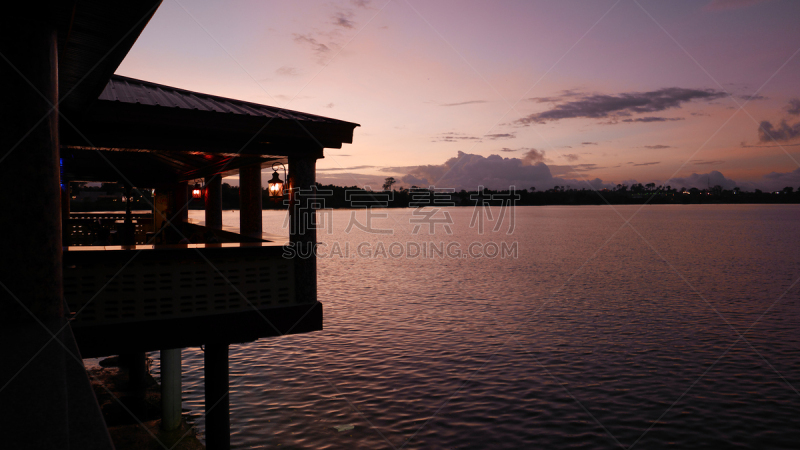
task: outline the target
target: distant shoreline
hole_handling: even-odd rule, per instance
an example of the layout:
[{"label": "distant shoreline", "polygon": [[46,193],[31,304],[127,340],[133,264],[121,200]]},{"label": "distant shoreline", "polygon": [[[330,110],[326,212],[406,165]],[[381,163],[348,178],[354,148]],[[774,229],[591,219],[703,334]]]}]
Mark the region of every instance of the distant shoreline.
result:
[{"label": "distant shoreline", "polygon": [[[628,203],[593,203],[579,204],[567,203],[559,204],[555,203],[551,204],[521,204],[513,206],[531,206],[535,207],[556,206],[627,206],[646,205],[650,206],[657,205],[687,205],[685,206],[697,205],[777,205],[800,204],[800,201],[790,201],[780,202],[775,201],[771,202],[708,202],[686,203],[678,202],[662,203],[650,202]],[[99,213],[114,213],[125,212],[125,207],[117,209],[103,208],[105,209],[71,209],[71,213],[86,213],[90,212]],[[325,209],[340,210],[362,210],[365,208],[357,207],[332,207]],[[386,206],[379,209],[404,209],[415,208],[414,206]],[[429,208],[436,207],[475,207],[475,205],[450,205],[446,206],[424,206]],[[132,214],[144,214],[152,212],[151,210],[139,209],[133,209]],[[280,211],[285,210],[285,208],[262,208],[262,211]],[[223,208],[223,212],[229,211],[232,212],[241,210],[238,208]],[[204,208],[192,207],[188,211],[204,211]]]},{"label": "distant shoreline", "polygon": [[[348,187],[317,184],[318,209],[362,209],[366,207],[383,208],[403,208],[421,206],[441,207],[486,205],[545,206],[675,204],[791,204],[800,203],[800,191],[788,186],[780,191],[773,192],[728,190],[716,185],[707,189],[687,188],[674,189],[669,186],[662,187],[651,184],[619,185],[614,189],[593,190],[589,189],[571,189],[567,186],[559,186],[543,191],[532,189],[510,190],[456,191],[452,189],[402,188],[398,190],[384,191],[365,190],[354,186]],[[70,203],[70,210],[76,212],[101,211],[120,211],[125,209],[121,187],[115,184],[89,188],[82,186],[73,186],[73,198]],[[239,210],[239,188],[224,183],[221,190],[222,210]],[[131,209],[149,209],[152,199],[150,190],[142,190],[132,196]],[[262,194],[262,210],[282,210],[287,208],[282,202],[273,200],[265,189]],[[204,199],[189,199],[188,210],[204,210]]]}]

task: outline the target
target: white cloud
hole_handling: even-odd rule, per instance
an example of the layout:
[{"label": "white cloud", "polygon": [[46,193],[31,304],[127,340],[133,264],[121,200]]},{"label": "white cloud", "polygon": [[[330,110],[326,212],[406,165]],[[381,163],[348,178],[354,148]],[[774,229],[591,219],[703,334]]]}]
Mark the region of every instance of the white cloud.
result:
[{"label": "white cloud", "polygon": [[476,190],[480,185],[492,190],[508,189],[511,185],[521,190],[535,187],[539,190],[551,188],[556,185],[569,185],[575,188],[595,188],[612,187],[598,178],[587,181],[561,178],[553,176],[548,166],[540,160],[544,157],[544,153],[531,148],[522,158],[504,158],[498,155],[485,156],[459,152],[457,157],[452,158],[440,165],[425,165],[412,168],[401,180],[405,185],[430,186],[470,190]]},{"label": "white cloud", "polygon": [[790,186],[796,190],[800,190],[800,168],[793,171],[784,173],[774,172],[764,175],[760,181],[754,183],[755,187],[767,191],[774,191],[781,190],[785,187]]},{"label": "white cloud", "polygon": [[718,185],[725,189],[730,190],[737,186],[737,182],[724,176],[723,174],[718,171],[712,171],[705,174],[700,174],[694,173],[686,177],[677,177],[666,181],[665,184],[670,185],[674,188],[684,187],[688,189],[693,188],[704,189]]}]

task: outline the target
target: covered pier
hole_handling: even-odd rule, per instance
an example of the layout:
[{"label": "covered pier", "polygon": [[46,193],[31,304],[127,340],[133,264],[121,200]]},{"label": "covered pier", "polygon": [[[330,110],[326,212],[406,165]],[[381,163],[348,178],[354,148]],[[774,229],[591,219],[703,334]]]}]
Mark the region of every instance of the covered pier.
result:
[{"label": "covered pier", "polygon": [[[5,437],[16,448],[106,448],[112,447],[84,372],[76,371],[81,358],[120,354],[137,355],[160,349],[162,360],[163,427],[174,427],[180,420],[180,348],[204,345],[206,358],[207,444],[209,449],[229,447],[227,345],[267,337],[322,329],[322,306],[317,297],[315,259],[284,259],[282,242],[271,242],[262,236],[262,169],[278,162],[288,166],[286,190],[293,227],[289,242],[316,244],[315,230],[299,224],[311,223],[312,209],[296,206],[313,204],[316,159],[324,157],[324,148],[337,148],[352,142],[354,123],[166,86],[113,74],[160,2],[115,3],[79,1],[66,5],[36,1],[14,18],[4,17],[0,44],[2,80],[11,94],[0,110],[5,124],[0,149],[0,177],[10,186],[25,186],[18,194],[3,196],[9,211],[0,223],[4,267],[0,280],[0,301],[4,310],[3,338],[18,345],[0,373],[0,407],[17,414],[3,426]],[[129,194],[146,189],[154,193],[152,211],[121,213],[111,218],[118,236],[114,245],[99,245],[88,226],[99,217],[69,211],[69,182],[120,182]],[[222,230],[221,177],[239,175],[241,212],[240,234]],[[187,223],[187,208],[193,184],[201,184],[206,217],[204,226]],[[42,417],[54,426],[47,435],[30,435]],[[186,244],[189,232],[214,238]]]}]

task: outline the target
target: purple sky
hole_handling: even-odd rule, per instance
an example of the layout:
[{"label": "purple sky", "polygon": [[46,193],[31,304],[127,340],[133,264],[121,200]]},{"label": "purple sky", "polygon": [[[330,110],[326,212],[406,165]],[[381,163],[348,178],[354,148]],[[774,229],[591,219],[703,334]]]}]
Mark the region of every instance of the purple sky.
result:
[{"label": "purple sky", "polygon": [[360,123],[351,145],[329,150],[318,164],[319,182],[378,187],[388,175],[410,184],[475,189],[480,184],[493,188],[547,188],[557,184],[581,187],[637,182],[704,187],[709,183],[771,190],[800,184],[800,2],[773,0],[652,1],[640,0],[470,2],[466,1],[372,0],[213,3],[184,0],[165,0],[119,69],[120,74],[177,87],[293,109]]}]

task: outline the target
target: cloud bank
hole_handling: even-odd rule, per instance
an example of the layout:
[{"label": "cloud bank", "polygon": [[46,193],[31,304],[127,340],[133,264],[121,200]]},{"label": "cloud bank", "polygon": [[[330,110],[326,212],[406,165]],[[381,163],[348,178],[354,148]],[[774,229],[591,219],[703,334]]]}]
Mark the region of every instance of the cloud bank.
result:
[{"label": "cloud bank", "polygon": [[[761,142],[788,142],[797,139],[800,135],[800,122],[791,124],[784,118],[778,125],[774,125],[768,120],[763,120],[758,126],[758,140]],[[800,99],[795,98],[789,99],[789,103],[784,110],[791,116],[800,115]]]},{"label": "cloud bank", "polygon": [[795,188],[795,190],[800,190],[800,168],[793,171],[784,173],[772,172],[763,176],[762,180],[759,184],[764,190],[775,191],[783,189],[785,187],[790,186]]},{"label": "cloud bank", "polygon": [[790,99],[787,108],[786,107],[787,111],[790,115],[800,115],[800,99],[794,98],[795,99]]},{"label": "cloud bank", "polygon": [[513,139],[517,136],[513,133],[497,133],[495,134],[489,134],[485,135],[485,137],[491,140],[506,139]]},{"label": "cloud bank", "polygon": [[467,135],[462,133],[452,132],[444,132],[434,137],[431,142],[448,142],[471,141],[480,141],[480,137]]},{"label": "cloud bank", "polygon": [[727,178],[721,173],[718,171],[712,171],[706,174],[700,174],[694,173],[686,177],[677,177],[667,181],[666,184],[676,188],[684,187],[688,189],[692,188],[705,189],[709,187],[713,187],[718,185],[728,190],[732,189],[738,185],[734,180]]},{"label": "cloud bank", "polygon": [[333,16],[333,24],[345,28],[352,29],[356,26],[352,18],[353,14],[349,11],[340,11]]},{"label": "cloud bank", "polygon": [[282,66],[276,70],[277,75],[288,76],[298,76],[300,73],[298,69],[294,67],[284,66]]},{"label": "cloud bank", "polygon": [[785,119],[776,127],[769,121],[761,121],[758,131],[759,141],[762,142],[772,142],[774,140],[778,142],[785,142],[790,141],[800,136],[800,122],[790,125],[789,125]]},{"label": "cloud bank", "polygon": [[410,185],[474,190],[481,186],[491,189],[507,189],[512,185],[518,189],[528,189],[535,186],[538,190],[549,189],[556,185],[570,185],[575,188],[603,188],[612,186],[597,178],[588,182],[578,180],[554,177],[549,168],[544,162],[544,152],[531,148],[520,158],[504,158],[498,155],[485,156],[458,152],[457,157],[451,158],[441,165],[424,165],[413,168],[401,179],[404,184]]},{"label": "cloud bank", "polygon": [[299,44],[304,45],[310,48],[314,53],[317,57],[321,57],[327,54],[330,50],[329,46],[319,41],[313,36],[310,34],[294,34],[294,41]]},{"label": "cloud bank", "polygon": [[[646,92],[623,93],[618,95],[584,94],[573,100],[574,94],[558,98],[554,107],[549,110],[532,114],[517,120],[513,123],[525,126],[572,118],[605,118],[663,111],[669,109],[680,108],[682,104],[695,100],[712,100],[725,96],[724,92],[709,89],[705,90],[672,87]],[[647,117],[640,119],[630,119],[626,121],[640,121],[645,122],[669,120],[681,120],[652,117]]]},{"label": "cloud bank", "polygon": [[682,118],[672,118],[656,117],[649,116],[645,117],[632,119],[625,119],[621,121],[627,123],[638,122],[646,123],[657,122],[674,121],[685,120]]},{"label": "cloud bank", "polygon": [[695,187],[699,189],[706,189],[708,186],[713,187],[717,185],[729,190],[738,187],[746,191],[751,191],[758,189],[769,192],[777,191],[789,186],[800,189],[800,168],[787,172],[772,172],[765,175],[755,181],[736,181],[726,177],[718,171],[711,171],[705,174],[698,174],[694,173],[687,177],[680,177],[674,178],[664,183],[670,185],[674,188],[684,187],[689,188]]},{"label": "cloud bank", "polygon": [[370,169],[375,168],[375,166],[367,165],[360,165],[362,166],[344,167],[322,168],[317,168],[316,170],[317,172],[334,171],[342,171],[357,170]]},{"label": "cloud bank", "polygon": [[[783,119],[778,126],[773,125],[771,121],[763,121],[759,124],[758,135],[760,142],[788,142],[800,137],[800,121],[790,125],[787,120]],[[789,100],[788,104],[785,109],[790,116],[800,115],[800,99],[795,98]]]},{"label": "cloud bank", "polygon": [[[527,148],[520,157],[505,158],[494,154],[487,157],[461,152],[441,164],[391,167],[357,166],[338,168],[318,169],[317,178],[319,183],[343,186],[369,186],[375,190],[379,190],[387,176],[395,176],[405,187],[416,186],[475,190],[480,186],[496,190],[503,190],[513,186],[520,190],[534,187],[538,190],[546,190],[556,186],[570,186],[575,189],[614,189],[617,183],[596,178],[588,179],[592,171],[608,168],[589,163],[577,163],[566,165],[545,164],[545,152],[534,148]],[[789,185],[800,191],[800,168],[787,172],[772,172],[752,181],[738,181],[727,177],[718,171],[712,170],[707,173],[697,173],[664,181],[656,179],[638,181],[634,179],[621,181],[628,185],[653,182],[659,185],[668,185],[674,188],[693,188],[704,189],[718,185],[728,190],[738,187],[747,191],[758,189],[765,191],[778,191]],[[692,160],[693,164],[705,167],[725,162],[719,161]],[[649,166],[661,164],[657,161],[638,163],[630,162],[630,166]],[[375,169],[378,174],[362,174],[353,171]],[[238,180],[225,181],[237,185]],[[588,180],[583,180],[582,173]]]},{"label": "cloud bank", "polygon": [[452,103],[441,104],[441,106],[445,106],[449,107],[456,106],[461,106],[465,105],[474,104],[486,103],[486,101],[484,100],[469,100],[471,101],[467,101]]}]

